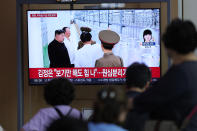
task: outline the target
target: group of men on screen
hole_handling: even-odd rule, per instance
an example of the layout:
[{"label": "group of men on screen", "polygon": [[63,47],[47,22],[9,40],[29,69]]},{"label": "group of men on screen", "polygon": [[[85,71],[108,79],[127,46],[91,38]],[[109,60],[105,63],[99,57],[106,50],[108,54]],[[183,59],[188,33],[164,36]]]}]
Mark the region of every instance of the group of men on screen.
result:
[{"label": "group of men on screen", "polygon": [[55,38],[48,46],[48,52],[50,63],[50,68],[56,68],[77,67],[124,67],[122,58],[113,54],[112,50],[115,44],[116,44],[120,41],[120,37],[116,32],[109,30],[103,30],[99,32],[99,38],[101,42],[101,45],[99,44],[92,43],[92,36],[90,33],[91,29],[86,28],[86,29],[82,28],[81,30],[82,32],[80,37],[81,41],[81,46],[79,42],[78,50],[75,46],[73,42],[70,38],[71,33],[69,27],[65,27],[61,30],[56,30],[55,33]]}]

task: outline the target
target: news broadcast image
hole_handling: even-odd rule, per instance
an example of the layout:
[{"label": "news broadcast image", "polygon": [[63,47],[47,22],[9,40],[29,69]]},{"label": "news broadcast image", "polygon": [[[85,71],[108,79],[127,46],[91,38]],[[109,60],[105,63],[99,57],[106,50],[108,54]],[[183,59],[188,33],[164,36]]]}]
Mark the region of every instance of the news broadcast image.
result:
[{"label": "news broadcast image", "polygon": [[[28,21],[28,38],[29,72],[29,76],[30,84],[44,84],[54,78],[63,77],[70,79],[75,84],[104,84],[108,83],[115,84],[120,84],[125,82],[125,78],[126,68],[134,62],[144,63],[151,68],[153,78],[160,78],[160,9],[122,9],[120,10],[53,10],[31,11],[27,11]],[[112,51],[114,55],[119,57],[122,59],[123,67],[95,67],[96,61],[104,56],[104,53],[101,46],[101,42],[98,35],[101,30],[110,30],[116,32],[120,37],[120,41],[114,45]],[[49,56],[49,44],[55,40],[55,31],[65,29],[69,32],[65,32],[63,43],[67,50],[72,67],[50,67],[51,62]],[[92,35],[91,44],[83,44],[79,36],[83,33],[82,28],[87,28],[91,30],[91,32],[87,31]],[[57,58],[60,59],[65,59],[63,58]]]}]

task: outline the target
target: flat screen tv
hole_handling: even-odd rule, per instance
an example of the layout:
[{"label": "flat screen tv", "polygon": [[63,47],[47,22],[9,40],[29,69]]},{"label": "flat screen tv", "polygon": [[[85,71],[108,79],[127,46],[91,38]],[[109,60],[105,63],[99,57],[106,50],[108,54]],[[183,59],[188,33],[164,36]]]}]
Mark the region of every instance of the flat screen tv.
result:
[{"label": "flat screen tv", "polygon": [[[155,9],[128,9],[90,10],[92,9],[84,10],[27,10],[28,26],[28,41],[29,75],[29,84],[44,84],[54,78],[63,77],[67,78],[75,84],[121,84],[125,82],[125,78],[126,68],[134,62],[144,63],[151,69],[153,78],[159,78],[160,76],[160,9],[153,8]],[[123,67],[95,67],[96,60],[101,59],[104,55],[98,35],[101,30],[111,30],[119,34],[121,40],[113,47],[112,51],[114,55],[122,59]],[[55,32],[56,30],[60,31],[66,28],[65,35],[62,42],[58,42],[66,51],[60,55],[60,51],[56,50],[56,46],[53,48],[49,48],[50,43],[56,41]],[[83,43],[80,37],[83,31],[81,30],[83,27],[91,29],[91,42],[87,43]],[[57,61],[55,66],[50,63]],[[61,64],[69,61],[70,64]]]}]

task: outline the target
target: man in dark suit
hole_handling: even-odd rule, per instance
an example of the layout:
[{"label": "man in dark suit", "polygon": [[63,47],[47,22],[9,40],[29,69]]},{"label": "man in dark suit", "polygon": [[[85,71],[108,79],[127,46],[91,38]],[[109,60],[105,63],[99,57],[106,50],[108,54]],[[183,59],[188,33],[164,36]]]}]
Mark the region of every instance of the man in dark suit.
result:
[{"label": "man in dark suit", "polygon": [[56,30],[55,33],[55,38],[48,46],[48,52],[50,63],[50,68],[59,68],[72,67],[69,56],[67,49],[65,46],[63,40],[64,42],[64,31],[62,30]]},{"label": "man in dark suit", "polygon": [[96,59],[95,67],[123,67],[123,61],[121,57],[117,56],[114,55],[112,51],[113,48],[115,44],[116,44],[120,41],[120,37],[116,32],[108,30],[104,30],[100,32],[99,33],[99,38],[101,42],[101,46],[104,53],[104,56],[101,58],[97,60]]}]

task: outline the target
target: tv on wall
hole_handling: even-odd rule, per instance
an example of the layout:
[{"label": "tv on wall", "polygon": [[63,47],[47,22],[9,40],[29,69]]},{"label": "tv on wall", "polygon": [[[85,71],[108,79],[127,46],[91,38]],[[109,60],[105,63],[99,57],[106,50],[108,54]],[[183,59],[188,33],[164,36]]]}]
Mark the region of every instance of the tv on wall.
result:
[{"label": "tv on wall", "polygon": [[[67,78],[75,84],[120,84],[125,82],[125,78],[126,68],[134,62],[144,63],[151,69],[153,78],[160,78],[160,10],[155,8],[156,9],[125,9],[117,10],[119,9],[101,10],[31,10],[27,11],[28,21],[28,47],[29,69],[29,80],[30,84],[44,84],[54,78],[63,77]],[[95,67],[96,60],[101,59],[104,55],[98,35],[101,30],[110,30],[116,32],[120,37],[120,41],[116,44],[112,50],[113,54],[121,58],[123,66],[119,67],[112,66],[108,67]],[[80,37],[83,32],[87,32],[91,34],[91,43],[85,44],[81,41]],[[55,42],[58,42],[51,48],[50,44]],[[57,41],[56,34],[62,41]]]}]

